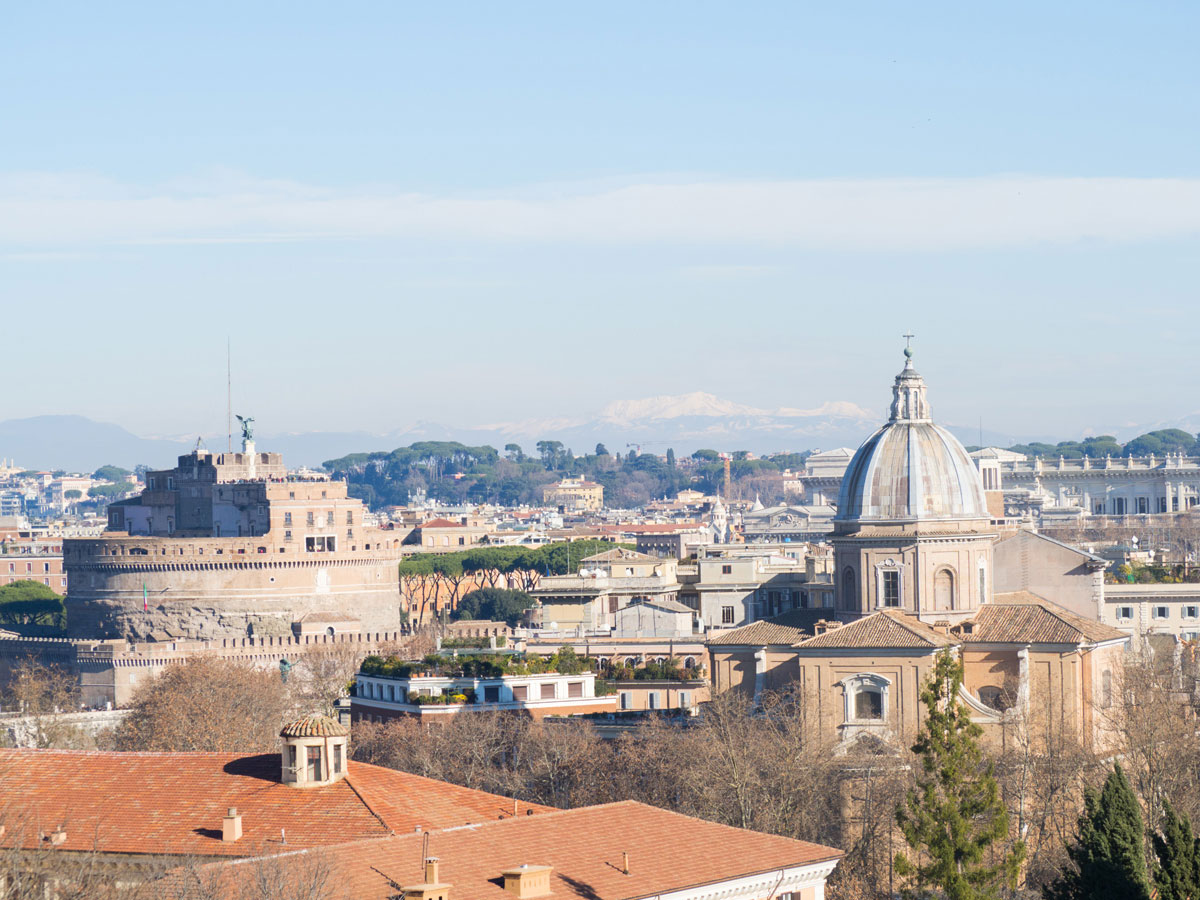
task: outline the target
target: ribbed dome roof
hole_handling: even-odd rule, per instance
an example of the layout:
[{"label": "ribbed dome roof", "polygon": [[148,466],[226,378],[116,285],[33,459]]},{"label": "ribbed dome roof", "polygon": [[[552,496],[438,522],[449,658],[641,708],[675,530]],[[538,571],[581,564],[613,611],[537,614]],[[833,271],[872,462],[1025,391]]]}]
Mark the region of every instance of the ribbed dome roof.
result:
[{"label": "ribbed dome roof", "polygon": [[953,435],[930,420],[924,380],[912,367],[910,350],[904,369],[895,379],[890,420],[867,439],[857,451],[845,473],[839,494],[837,520],[898,521],[989,518],[980,476],[963,446]]},{"label": "ribbed dome roof", "polygon": [[280,737],[330,737],[349,736],[349,731],[346,727],[330,717],[319,715],[309,715],[294,721],[285,726],[280,733]]}]

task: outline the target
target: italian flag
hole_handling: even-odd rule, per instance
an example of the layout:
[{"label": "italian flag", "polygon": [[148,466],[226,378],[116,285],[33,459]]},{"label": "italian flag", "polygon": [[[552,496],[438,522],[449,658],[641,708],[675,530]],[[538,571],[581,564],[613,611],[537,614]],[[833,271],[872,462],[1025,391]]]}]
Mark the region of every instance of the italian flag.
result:
[{"label": "italian flag", "polygon": [[148,595],[147,586],[145,582],[143,582],[143,606],[144,612],[148,612]]}]

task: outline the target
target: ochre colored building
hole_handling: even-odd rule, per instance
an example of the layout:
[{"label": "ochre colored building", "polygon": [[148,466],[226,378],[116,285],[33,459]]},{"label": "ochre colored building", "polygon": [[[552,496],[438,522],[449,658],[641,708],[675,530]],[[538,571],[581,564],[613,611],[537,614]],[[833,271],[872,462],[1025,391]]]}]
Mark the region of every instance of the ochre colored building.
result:
[{"label": "ochre colored building", "polygon": [[567,513],[599,511],[603,508],[603,485],[581,478],[564,478],[559,483],[543,486],[543,503]]},{"label": "ochre colored building", "polygon": [[715,691],[735,689],[755,696],[767,690],[796,691],[815,713],[826,740],[841,748],[865,736],[910,745],[921,724],[920,690],[939,652],[950,649],[964,665],[963,699],[992,741],[1027,740],[1045,745],[1069,739],[1100,753],[1108,747],[1113,724],[1103,711],[1112,706],[1114,686],[1120,683],[1126,634],[1027,591],[995,593],[992,552],[997,539],[979,474],[957,438],[932,422],[925,385],[906,351],[905,367],[895,380],[890,419],[857,450],[842,480],[833,540],[836,565],[834,610],[799,610],[723,634],[709,642]]}]

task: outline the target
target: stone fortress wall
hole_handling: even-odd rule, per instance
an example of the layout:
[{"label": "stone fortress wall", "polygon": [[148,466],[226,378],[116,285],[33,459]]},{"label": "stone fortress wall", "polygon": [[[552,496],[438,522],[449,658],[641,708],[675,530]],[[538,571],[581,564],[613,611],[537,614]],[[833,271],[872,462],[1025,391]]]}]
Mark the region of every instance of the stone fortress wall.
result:
[{"label": "stone fortress wall", "polygon": [[123,533],[110,533],[98,538],[64,540],[64,566],[69,573],[69,593],[66,602],[70,636],[83,638],[122,637],[144,639],[157,630],[197,640],[258,634],[290,635],[292,623],[309,612],[334,613],[358,620],[367,631],[393,631],[402,625],[397,563],[401,557],[402,533],[371,530],[361,532],[362,544],[344,550],[308,552],[302,542],[276,540],[273,534],[249,538],[133,537]]}]

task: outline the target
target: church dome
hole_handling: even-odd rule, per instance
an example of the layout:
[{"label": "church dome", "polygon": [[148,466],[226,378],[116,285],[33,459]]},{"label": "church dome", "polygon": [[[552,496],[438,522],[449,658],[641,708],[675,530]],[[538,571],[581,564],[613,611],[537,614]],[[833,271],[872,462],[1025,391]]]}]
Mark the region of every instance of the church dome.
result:
[{"label": "church dome", "polygon": [[858,449],[845,472],[839,493],[837,521],[916,521],[990,518],[979,474],[962,444],[947,430],[931,422],[924,380],[912,367],[911,350],[905,349],[905,367],[895,380],[889,421],[876,431]]}]

